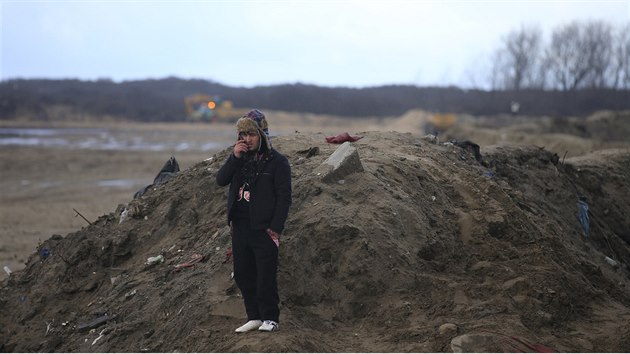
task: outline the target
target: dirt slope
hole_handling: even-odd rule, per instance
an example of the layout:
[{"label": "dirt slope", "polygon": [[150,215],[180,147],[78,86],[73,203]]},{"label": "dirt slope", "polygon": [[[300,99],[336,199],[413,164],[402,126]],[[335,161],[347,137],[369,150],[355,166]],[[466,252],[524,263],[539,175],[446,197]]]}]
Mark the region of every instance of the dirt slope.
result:
[{"label": "dirt slope", "polygon": [[[337,183],[325,184],[313,172],[338,146],[325,144],[320,134],[296,133],[274,139],[274,146],[288,157],[292,165],[294,202],[281,245],[279,280],[281,300],[281,331],[273,334],[255,333],[237,335],[232,331],[245,320],[241,297],[230,278],[231,264],[225,257],[231,240],[225,219],[226,188],[217,188],[214,177],[229,149],[194,166],[129,204],[129,216],[120,224],[121,207],[89,226],[65,236],[51,236],[29,259],[26,268],[0,283],[0,347],[1,351],[134,352],[235,352],[239,351],[274,352],[393,352],[452,351],[451,340],[458,335],[486,333],[513,336],[561,351],[630,352],[630,274],[626,265],[630,263],[630,149],[606,150],[561,162],[555,153],[533,146],[492,146],[481,149],[488,168],[481,166],[469,152],[454,146],[433,144],[415,135],[390,132],[363,132],[364,138],[355,143],[365,170]],[[584,238],[577,217],[577,196],[586,196],[590,207],[591,233]],[[80,327],[106,313],[109,321],[91,331],[80,331]],[[193,266],[176,270],[175,266],[189,260],[195,252],[205,257]],[[299,151],[318,146],[322,153],[308,158]],[[163,255],[166,262],[146,266],[148,257]],[[490,342],[484,351],[514,350]],[[604,261],[605,255],[619,262],[615,269]]]}]

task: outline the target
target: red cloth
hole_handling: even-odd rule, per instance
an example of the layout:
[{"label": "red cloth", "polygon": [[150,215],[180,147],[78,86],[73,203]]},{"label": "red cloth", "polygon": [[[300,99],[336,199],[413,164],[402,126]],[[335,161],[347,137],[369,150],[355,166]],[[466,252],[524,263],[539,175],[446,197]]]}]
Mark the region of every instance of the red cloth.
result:
[{"label": "red cloth", "polygon": [[346,132],[333,137],[327,137],[325,138],[327,143],[340,144],[341,144],[347,141],[352,142],[354,142],[362,138],[362,136],[351,136]]},{"label": "red cloth", "polygon": [[203,256],[199,254],[195,253],[193,253],[189,261],[185,262],[186,263],[179,264],[175,266],[175,270],[179,270],[183,268],[190,267],[203,259]]}]

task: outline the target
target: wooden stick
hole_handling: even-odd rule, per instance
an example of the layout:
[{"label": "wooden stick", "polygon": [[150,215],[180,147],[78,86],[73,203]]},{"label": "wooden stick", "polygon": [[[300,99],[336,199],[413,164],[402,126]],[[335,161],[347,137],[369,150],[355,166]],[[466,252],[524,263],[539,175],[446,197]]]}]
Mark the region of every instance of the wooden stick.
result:
[{"label": "wooden stick", "polygon": [[74,208],[72,209],[78,214],[74,216],[76,217],[77,216],[81,216],[89,225],[93,225],[89,220],[84,217],[81,213]]},{"label": "wooden stick", "polygon": [[563,157],[561,165],[564,165],[565,158],[568,152],[568,151],[569,150],[565,151],[565,153]]}]

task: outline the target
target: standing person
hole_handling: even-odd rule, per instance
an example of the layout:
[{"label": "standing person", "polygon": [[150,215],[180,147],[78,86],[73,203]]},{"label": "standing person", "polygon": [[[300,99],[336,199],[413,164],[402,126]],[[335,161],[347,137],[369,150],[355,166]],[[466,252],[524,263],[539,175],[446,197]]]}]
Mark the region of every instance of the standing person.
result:
[{"label": "standing person", "polygon": [[272,148],[266,117],[261,111],[253,109],[237,121],[238,138],[232,152],[218,172],[216,177],[218,185],[223,186],[230,185],[227,203],[227,219],[232,231],[232,245],[234,264],[234,277],[243,297],[248,321],[235,331],[241,333],[257,329],[261,331],[276,331],[279,327],[279,300],[277,284],[278,251],[280,239],[291,203],[291,172],[287,158]]}]

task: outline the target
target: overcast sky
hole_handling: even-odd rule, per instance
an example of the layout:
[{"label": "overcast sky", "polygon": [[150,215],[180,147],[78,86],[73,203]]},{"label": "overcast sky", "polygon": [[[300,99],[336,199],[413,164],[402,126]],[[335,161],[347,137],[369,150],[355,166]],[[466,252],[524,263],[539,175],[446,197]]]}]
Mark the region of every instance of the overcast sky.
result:
[{"label": "overcast sky", "polygon": [[263,0],[187,1],[59,1],[0,0],[1,39],[0,56],[0,79],[25,78],[75,78],[91,80],[105,78],[121,81],[172,76],[207,79],[233,86],[251,86],[298,82],[315,85],[362,87],[389,84],[440,85],[469,86],[473,77],[478,80],[490,61],[490,55],[505,35],[521,26],[539,26],[547,38],[555,27],[577,20],[603,20],[617,27],[630,23],[630,0],[552,1],[478,1],[396,1]]}]

